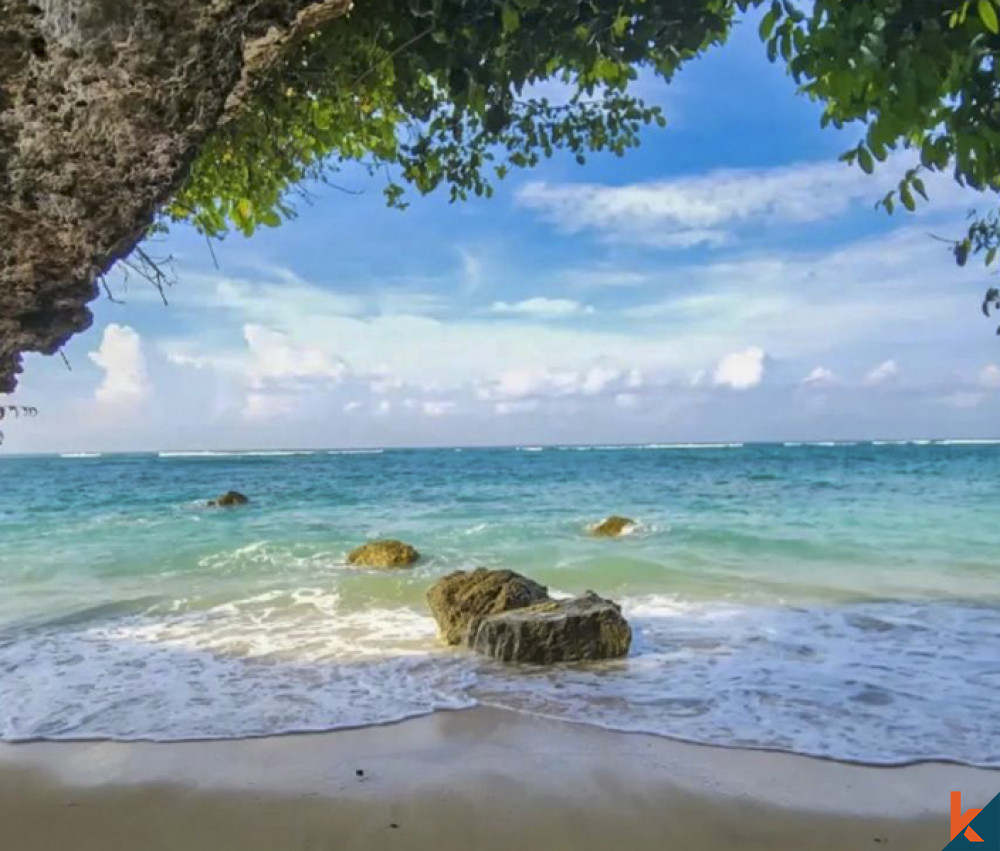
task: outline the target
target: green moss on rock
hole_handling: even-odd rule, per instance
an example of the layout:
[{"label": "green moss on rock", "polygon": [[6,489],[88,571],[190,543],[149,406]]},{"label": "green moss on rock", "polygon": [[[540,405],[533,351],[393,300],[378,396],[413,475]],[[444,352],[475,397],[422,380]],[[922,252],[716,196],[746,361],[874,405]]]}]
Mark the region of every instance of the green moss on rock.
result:
[{"label": "green moss on rock", "polygon": [[347,557],[348,564],[361,567],[399,568],[412,566],[420,557],[419,552],[412,546],[401,541],[393,539],[383,539],[368,542],[352,550]]},{"label": "green moss on rock", "polygon": [[208,502],[208,506],[219,507],[232,507],[246,505],[249,501],[248,497],[237,491],[230,490],[221,496]]},{"label": "green moss on rock", "polygon": [[618,537],[627,533],[636,526],[635,521],[626,517],[613,515],[591,527],[590,530],[591,534],[601,537]]},{"label": "green moss on rock", "polygon": [[456,571],[437,581],[427,592],[428,603],[438,624],[440,635],[449,645],[468,643],[468,635],[474,635],[480,621],[486,616],[531,605],[549,599],[546,587],[511,570],[491,570],[479,568],[473,571]]}]

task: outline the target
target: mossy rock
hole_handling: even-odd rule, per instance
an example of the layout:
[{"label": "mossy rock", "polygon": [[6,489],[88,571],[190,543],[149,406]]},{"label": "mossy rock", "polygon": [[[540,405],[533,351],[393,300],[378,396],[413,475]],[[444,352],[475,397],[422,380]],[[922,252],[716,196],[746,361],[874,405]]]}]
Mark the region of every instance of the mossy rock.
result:
[{"label": "mossy rock", "polygon": [[361,567],[399,568],[412,566],[420,557],[419,552],[412,546],[401,541],[393,539],[382,539],[368,542],[352,550],[347,557],[348,564]]},{"label": "mossy rock", "polygon": [[637,525],[635,521],[627,517],[612,515],[591,527],[590,530],[591,534],[600,537],[618,537],[631,531]]},{"label": "mossy rock", "polygon": [[565,600],[552,600],[488,616],[480,621],[470,642],[471,649],[502,662],[546,665],[558,663],[621,658],[628,654],[632,637],[631,629],[617,604],[589,591],[579,597]]},{"label": "mossy rock", "polygon": [[431,611],[437,622],[441,636],[449,645],[468,643],[468,635],[473,635],[480,621],[486,616],[531,605],[549,599],[546,587],[511,570],[491,570],[480,568],[473,571],[456,571],[437,581],[427,592],[427,598]]},{"label": "mossy rock", "polygon": [[249,501],[248,497],[236,491],[231,490],[216,499],[210,500],[208,503],[209,506],[218,507],[232,507],[246,505]]}]

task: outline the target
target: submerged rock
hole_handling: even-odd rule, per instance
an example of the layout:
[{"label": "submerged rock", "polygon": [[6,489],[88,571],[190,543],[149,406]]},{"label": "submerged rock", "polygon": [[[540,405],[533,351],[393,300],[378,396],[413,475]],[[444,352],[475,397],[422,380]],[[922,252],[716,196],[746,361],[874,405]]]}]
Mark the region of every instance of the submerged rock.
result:
[{"label": "submerged rock", "polygon": [[410,567],[419,559],[420,554],[414,547],[401,541],[393,539],[382,539],[368,542],[352,550],[347,557],[348,564],[356,566],[371,567]]},{"label": "submerged rock", "polygon": [[469,643],[468,636],[474,635],[480,621],[486,616],[524,607],[548,600],[547,588],[511,570],[491,570],[479,568],[473,571],[456,571],[442,578],[428,590],[427,599],[438,625],[441,637],[449,644]]},{"label": "submerged rock", "polygon": [[221,496],[208,502],[208,506],[221,507],[233,507],[247,504],[249,501],[248,497],[236,491],[231,490]]},{"label": "submerged rock", "polygon": [[552,600],[487,616],[479,622],[469,643],[473,650],[500,661],[539,664],[620,658],[628,654],[632,635],[630,627],[617,604],[590,591],[579,597],[565,600]]},{"label": "submerged rock", "polygon": [[591,527],[590,530],[591,534],[602,537],[618,537],[631,531],[636,525],[635,521],[626,517],[613,515]]}]

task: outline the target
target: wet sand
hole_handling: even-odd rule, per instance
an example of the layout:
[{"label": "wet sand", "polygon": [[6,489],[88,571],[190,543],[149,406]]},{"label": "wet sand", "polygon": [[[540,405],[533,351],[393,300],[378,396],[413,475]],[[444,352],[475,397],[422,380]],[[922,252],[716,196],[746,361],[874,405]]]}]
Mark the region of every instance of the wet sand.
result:
[{"label": "wet sand", "polygon": [[544,849],[639,851],[670,848],[840,851],[874,848],[938,851],[947,844],[949,791],[962,790],[964,807],[981,807],[1000,790],[1000,772],[937,764],[895,768],[864,767],[787,755],[700,746],[521,716],[499,710],[479,709],[437,715],[377,728],[240,741],[170,743],[39,743],[0,746],[0,850],[11,851],[304,851],[372,849],[481,849],[485,851]]}]

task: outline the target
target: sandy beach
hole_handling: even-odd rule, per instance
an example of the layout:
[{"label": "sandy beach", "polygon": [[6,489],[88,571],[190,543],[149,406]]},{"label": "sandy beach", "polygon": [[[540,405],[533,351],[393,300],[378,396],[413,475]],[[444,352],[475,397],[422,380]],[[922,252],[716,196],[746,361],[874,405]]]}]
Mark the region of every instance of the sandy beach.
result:
[{"label": "sandy beach", "polygon": [[811,849],[837,851],[887,846],[916,851],[938,851],[948,840],[948,792],[961,789],[966,806],[983,806],[1000,788],[1000,772],[937,764],[895,768],[872,768],[779,754],[690,745],[655,737],[610,732],[488,709],[434,715],[389,726],[330,733],[233,741],[173,743],[37,743],[0,746],[0,847],[11,851],[266,850],[470,848],[623,849]]}]

